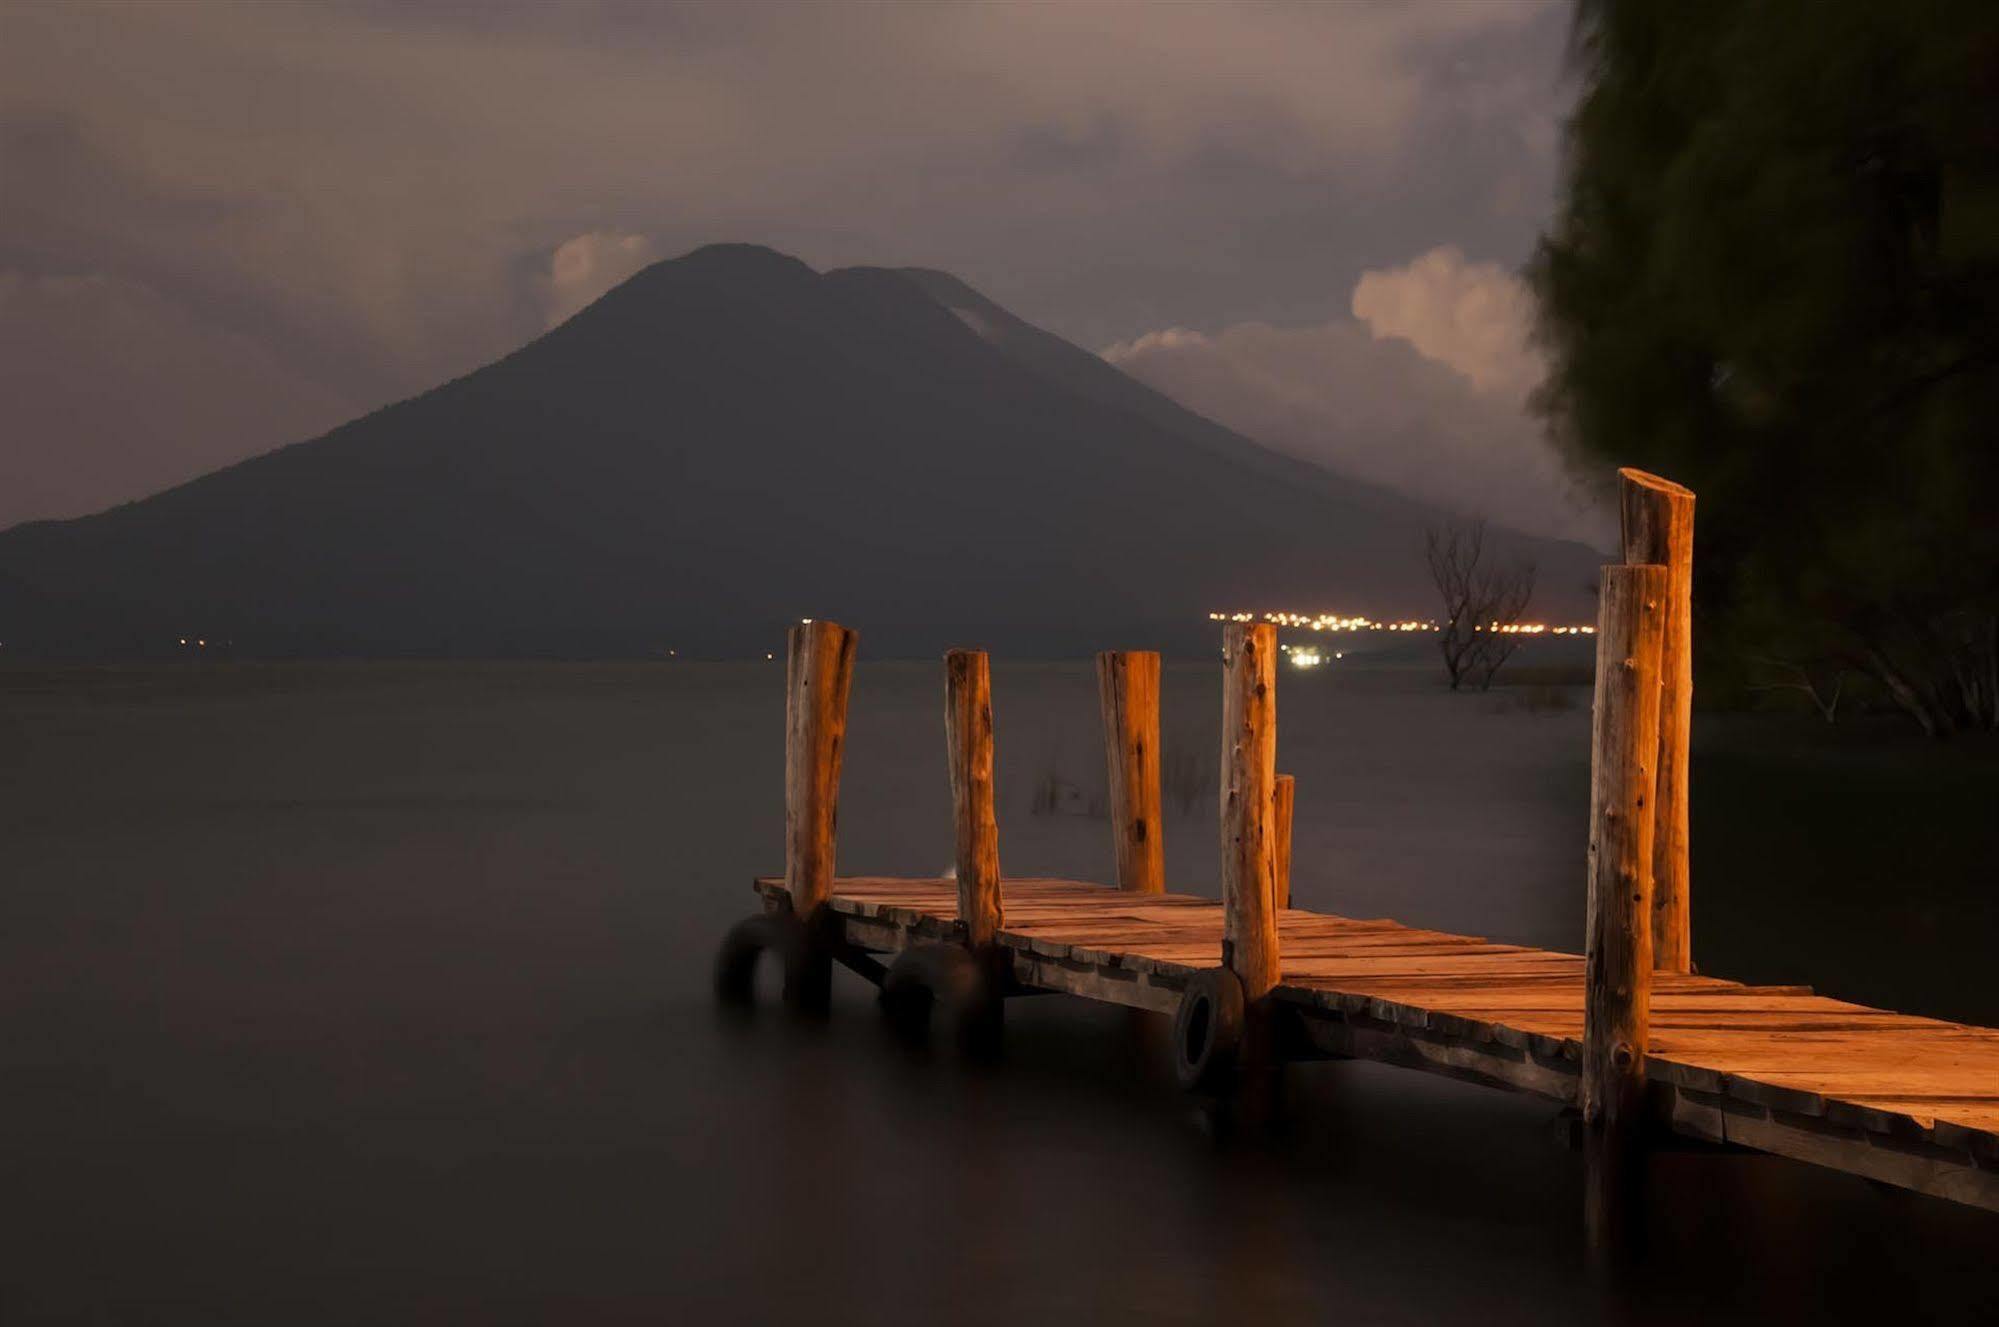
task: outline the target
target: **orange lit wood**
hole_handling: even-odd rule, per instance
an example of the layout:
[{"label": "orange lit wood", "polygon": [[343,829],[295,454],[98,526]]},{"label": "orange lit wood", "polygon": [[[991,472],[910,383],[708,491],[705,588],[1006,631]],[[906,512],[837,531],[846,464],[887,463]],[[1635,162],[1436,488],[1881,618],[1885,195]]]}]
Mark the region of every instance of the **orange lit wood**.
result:
[{"label": "orange lit wood", "polygon": [[976,948],[989,944],[1003,920],[997,828],[994,801],[994,743],[988,655],[981,651],[953,650],[946,655],[946,722],[947,750],[954,811],[958,910],[965,923],[967,943]]},{"label": "orange lit wood", "polygon": [[1612,1259],[1625,1247],[1642,1211],[1644,1170],[1636,1153],[1645,1133],[1650,1006],[1653,972],[1653,849],[1659,732],[1660,676],[1666,612],[1667,575],[1664,567],[1620,565],[1601,569],[1593,713],[1587,901],[1585,988],[1580,1096],[1586,1153],[1585,1226],[1594,1255]]},{"label": "orange lit wood", "polygon": [[1643,471],[1627,468],[1619,471],[1623,562],[1663,565],[1668,575],[1662,657],[1659,752],[1656,767],[1656,828],[1653,849],[1653,964],[1661,970],[1691,972],[1689,844],[1689,751],[1692,685],[1692,565],[1695,495],[1687,488]]},{"label": "orange lit wood", "polygon": [[1115,881],[1122,890],[1138,893],[1159,893],[1165,889],[1160,754],[1160,656],[1155,652],[1102,652],[1096,657],[1100,705],[1106,748],[1110,818],[1115,848]]},{"label": "orange lit wood", "polygon": [[1274,853],[1277,631],[1273,625],[1231,623],[1224,629],[1223,715],[1220,796],[1222,868],[1221,884],[1227,919],[1223,942],[1223,962],[1240,978],[1247,999],[1258,1000],[1276,983],[1279,963],[1276,907],[1273,892]]},{"label": "orange lit wood", "polygon": [[1658,745],[1661,646],[1664,634],[1666,571],[1657,566],[1609,566],[1602,568],[1594,697],[1587,925],[1587,995],[1581,1108],[1585,1122],[1626,1138],[1636,1132],[1643,1103],[1652,960],[1652,856],[1654,779]]},{"label": "orange lit wood", "polygon": [[1292,840],[1296,781],[1293,775],[1279,775],[1276,780],[1273,811],[1274,849],[1273,887],[1275,903],[1279,909],[1289,908],[1291,904],[1291,888]]},{"label": "orange lit wood", "polygon": [[786,852],[785,883],[796,911],[806,917],[826,901],[834,876],[838,794],[850,687],[857,634],[833,622],[815,621],[792,626],[787,641],[786,741],[785,764]]}]

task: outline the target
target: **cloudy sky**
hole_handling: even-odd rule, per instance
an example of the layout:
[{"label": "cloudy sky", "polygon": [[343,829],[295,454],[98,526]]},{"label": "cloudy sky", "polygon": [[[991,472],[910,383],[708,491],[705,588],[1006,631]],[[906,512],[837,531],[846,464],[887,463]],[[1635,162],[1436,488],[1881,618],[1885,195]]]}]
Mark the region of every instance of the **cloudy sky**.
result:
[{"label": "cloudy sky", "polygon": [[488,361],[557,322],[645,263],[721,239],[766,242],[822,268],[857,263],[937,266],[1226,424],[1346,470],[1549,533],[1590,533],[1600,518],[1578,511],[1522,402],[1539,369],[1523,338],[1530,307],[1514,276],[1550,208],[1570,87],[1562,78],[1567,6],[1538,0],[1194,4],[529,3],[523,0],[108,4],[16,2],[0,6],[0,525],[94,510],[306,435]]}]

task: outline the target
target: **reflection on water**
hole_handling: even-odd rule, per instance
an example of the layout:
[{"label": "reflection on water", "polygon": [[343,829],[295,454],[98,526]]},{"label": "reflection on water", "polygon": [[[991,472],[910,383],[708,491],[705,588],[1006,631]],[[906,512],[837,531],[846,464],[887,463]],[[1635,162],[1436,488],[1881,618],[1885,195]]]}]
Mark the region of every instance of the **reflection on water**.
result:
[{"label": "reflection on water", "polygon": [[[1274,1131],[1215,1143],[1122,1014],[1054,997],[1014,1002],[1003,1063],[988,1067],[899,1047],[877,1027],[867,988],[843,974],[830,1020],[804,1028],[769,1010],[724,1016],[705,994],[711,946],[779,851],[781,676],[764,666],[725,667],[356,667],[0,678],[0,825],[10,865],[0,904],[1,1186],[8,1195],[0,1311],[7,1321],[1046,1321],[1528,1323],[1592,1320],[1974,1321],[1999,1315],[1986,1264],[1999,1219],[1772,1159],[1694,1151],[1655,1157],[1635,1310],[1587,1277],[1581,1229],[1582,1161],[1553,1138],[1548,1104],[1364,1063],[1300,1067]],[[1410,676],[1321,672],[1284,683],[1280,764],[1300,777],[1295,888],[1302,903],[1572,948],[1579,939],[1587,713],[1432,694]],[[865,663],[858,673],[842,817],[842,862],[869,871],[933,873],[951,852],[934,669]],[[1036,778],[1098,779],[1094,682],[1087,667],[995,670],[1003,858],[1010,872],[1106,873],[1103,822],[1027,811]],[[1168,672],[1168,732],[1211,743],[1214,678],[1193,668]],[[1215,831],[1200,815],[1167,824],[1168,878],[1207,893]],[[1725,902],[1695,915],[1731,946]]]}]

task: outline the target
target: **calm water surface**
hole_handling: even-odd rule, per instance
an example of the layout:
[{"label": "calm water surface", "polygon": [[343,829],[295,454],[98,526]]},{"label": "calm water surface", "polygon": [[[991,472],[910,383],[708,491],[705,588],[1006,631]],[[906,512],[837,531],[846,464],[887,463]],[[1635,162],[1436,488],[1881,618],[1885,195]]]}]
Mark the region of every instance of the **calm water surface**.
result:
[{"label": "calm water surface", "polygon": [[[317,666],[0,672],[0,1214],[0,1321],[13,1322],[1472,1323],[1999,1320],[1999,1218],[1758,1156],[1682,1152],[1657,1159],[1646,1258],[1622,1306],[1583,1274],[1580,1159],[1553,1141],[1548,1104],[1362,1063],[1313,1066],[1294,1075],[1294,1123],[1278,1138],[1216,1145],[1118,1014],[1053,997],[1014,1005],[1004,1064],[985,1070],[898,1050],[878,1029],[869,988],[844,974],[826,1027],[718,1013],[705,989],[714,940],[753,905],[746,880],[780,863],[781,664],[677,666]],[[1581,943],[1587,711],[1436,694],[1426,674],[1379,672],[1284,678],[1280,765],[1300,776],[1295,891],[1302,904],[1574,949]],[[1696,873],[1695,947],[1716,969],[1966,1017],[1993,1018],[1993,905],[1982,891],[1914,884],[1916,903],[1884,912],[1871,879],[1829,884],[1823,861],[1871,862],[1885,833],[1948,841],[1969,833],[1945,796],[1935,825],[1810,824],[1779,794],[1754,816],[1740,805],[1785,779],[1736,734],[1695,767],[1726,800],[1695,807],[1731,857]],[[864,663],[856,684],[842,819],[842,865],[871,872],[935,874],[951,853],[937,668]],[[1034,785],[1053,775],[1085,806],[1100,778],[1093,679],[1085,666],[1001,667],[996,678],[1003,859],[1010,873],[1107,874],[1107,828],[1085,814],[1030,815]],[[1212,751],[1217,678],[1195,667],[1168,670],[1168,745]],[[1166,829],[1174,885],[1212,893],[1214,833],[1207,797]],[[1819,756],[1820,778],[1843,788],[1860,776]],[[1803,836],[1817,844],[1805,869],[1781,850]]]}]

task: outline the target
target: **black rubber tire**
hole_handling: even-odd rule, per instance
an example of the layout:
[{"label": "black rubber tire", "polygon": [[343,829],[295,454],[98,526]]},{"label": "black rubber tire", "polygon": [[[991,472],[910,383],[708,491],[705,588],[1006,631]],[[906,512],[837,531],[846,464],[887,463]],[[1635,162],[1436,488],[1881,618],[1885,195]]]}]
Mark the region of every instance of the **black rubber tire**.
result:
[{"label": "black rubber tire", "polygon": [[961,946],[945,944],[916,944],[902,951],[889,966],[882,982],[880,1000],[884,1016],[893,1029],[910,1040],[920,1040],[936,1023],[952,1044],[966,1051],[988,1052],[996,1047],[1000,1037],[1003,1001],[996,977],[979,957]]},{"label": "black rubber tire", "polygon": [[1198,971],[1188,982],[1175,1017],[1172,1037],[1175,1077],[1185,1090],[1212,1093],[1227,1091],[1233,1081],[1244,1037],[1246,1001],[1239,978],[1225,967]]},{"label": "black rubber tire", "polygon": [[826,948],[792,913],[764,913],[751,916],[731,927],[718,948],[713,984],[718,999],[729,1005],[748,1006],[754,1002],[756,969],[766,951],[778,959],[781,975],[781,1001],[793,1009],[810,1012],[824,1011],[830,999],[830,956]]}]

